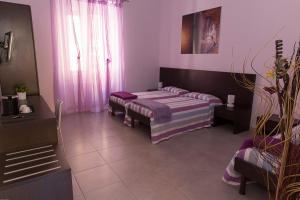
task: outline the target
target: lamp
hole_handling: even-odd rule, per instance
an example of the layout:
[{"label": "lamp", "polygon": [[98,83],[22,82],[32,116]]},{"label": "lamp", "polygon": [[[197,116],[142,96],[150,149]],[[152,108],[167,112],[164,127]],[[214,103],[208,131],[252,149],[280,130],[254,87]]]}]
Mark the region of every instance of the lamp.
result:
[{"label": "lamp", "polygon": [[235,99],[235,95],[228,95],[227,100],[227,107],[233,108],[234,107]]},{"label": "lamp", "polygon": [[[0,42],[0,50],[1,48],[4,49],[6,51],[5,60],[6,62],[10,61],[11,57],[12,50],[13,36],[13,32],[11,31],[4,33],[4,38],[3,42]],[[0,64],[2,60],[2,55],[0,55],[1,56],[0,59]]]},{"label": "lamp", "polygon": [[158,90],[161,90],[163,86],[163,82],[158,82]]}]

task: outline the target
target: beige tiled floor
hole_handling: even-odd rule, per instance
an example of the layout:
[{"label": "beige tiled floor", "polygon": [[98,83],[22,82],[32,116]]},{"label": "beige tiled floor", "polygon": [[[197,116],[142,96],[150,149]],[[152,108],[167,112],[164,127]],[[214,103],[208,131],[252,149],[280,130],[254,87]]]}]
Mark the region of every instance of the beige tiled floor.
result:
[{"label": "beige tiled floor", "polygon": [[72,169],[74,197],[75,200],[195,200],[223,200],[266,199],[266,194],[263,189],[254,184],[247,186],[247,196],[238,195],[238,188],[226,185],[221,180],[225,168],[235,151],[249,134],[245,133],[233,136],[230,125],[199,130],[186,135],[179,136],[155,145],[151,144],[147,129],[142,126],[138,126],[134,129],[124,126],[120,117],[112,117],[105,113],[96,114],[92,113],[85,113],[67,116],[63,118],[63,133],[67,158]]}]

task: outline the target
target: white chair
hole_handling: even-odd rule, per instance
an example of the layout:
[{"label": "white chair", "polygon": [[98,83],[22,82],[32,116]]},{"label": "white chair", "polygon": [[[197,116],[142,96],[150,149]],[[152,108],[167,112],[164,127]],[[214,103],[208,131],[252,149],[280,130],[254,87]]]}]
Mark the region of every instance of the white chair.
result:
[{"label": "white chair", "polygon": [[64,101],[58,100],[57,99],[55,109],[55,113],[57,125],[57,131],[59,143],[62,145],[63,150],[64,152],[64,145],[63,138],[61,130],[62,113],[62,108],[63,102]]}]

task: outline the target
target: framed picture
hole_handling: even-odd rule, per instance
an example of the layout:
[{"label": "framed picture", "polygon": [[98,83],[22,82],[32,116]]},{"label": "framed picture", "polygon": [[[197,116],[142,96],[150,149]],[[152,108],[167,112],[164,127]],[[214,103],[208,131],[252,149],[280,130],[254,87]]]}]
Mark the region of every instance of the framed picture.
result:
[{"label": "framed picture", "polygon": [[221,7],[215,8],[199,12],[186,15],[183,16],[182,21],[181,45],[181,54],[217,54],[219,50],[220,25],[221,13]]}]

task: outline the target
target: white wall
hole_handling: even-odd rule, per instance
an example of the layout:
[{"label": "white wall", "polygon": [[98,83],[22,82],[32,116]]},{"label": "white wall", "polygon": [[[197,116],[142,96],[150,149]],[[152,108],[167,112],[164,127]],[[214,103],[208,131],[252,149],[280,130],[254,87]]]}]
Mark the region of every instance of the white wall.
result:
[{"label": "white wall", "polygon": [[36,54],[37,66],[39,81],[40,93],[45,99],[49,106],[54,110],[54,104],[53,81],[53,65],[52,48],[51,25],[50,4],[50,0],[3,0],[9,2],[30,5],[31,7],[33,26],[34,37]]},{"label": "white wall", "polygon": [[[190,68],[220,71],[231,71],[230,64],[234,63],[236,72],[242,71],[242,61],[248,55],[251,48],[250,57],[257,53],[269,40],[273,40],[260,53],[256,60],[255,65],[259,72],[263,73],[265,69],[263,66],[266,60],[272,66],[272,57],[274,53],[273,42],[276,38],[281,38],[285,40],[286,54],[290,55],[292,46],[295,40],[299,39],[300,33],[300,26],[298,26],[300,0],[253,0],[249,1],[245,0],[171,0],[132,0],[128,3],[124,4],[124,30],[125,52],[125,88],[130,91],[139,91],[151,88],[156,87],[159,76],[159,66]],[[221,26],[220,45],[219,54],[211,55],[180,55],[181,27],[182,15],[215,7],[222,6]],[[40,90],[49,105],[53,108],[53,71],[50,10],[50,0],[7,0],[5,1],[31,5],[33,20],[33,24],[39,80]],[[254,113],[253,117],[261,108],[258,107],[258,100],[255,98]],[[232,48],[234,51],[234,56],[232,56]],[[248,67],[247,72],[252,72]]]},{"label": "white wall", "polygon": [[159,70],[158,66],[159,26],[159,6],[160,0],[131,0],[130,2],[124,4],[124,31],[125,53],[125,89],[129,91],[143,91],[150,88],[157,87]]},{"label": "white wall", "polygon": [[[258,56],[254,63],[255,68],[261,73],[265,74],[266,69],[263,65],[273,66],[274,46],[274,40],[280,38],[284,40],[285,50],[286,55],[290,55],[294,42],[299,39],[300,33],[299,19],[300,15],[299,11],[300,5],[300,0],[208,0],[172,0],[172,2],[168,0],[161,0],[159,54],[159,66],[200,69],[205,70],[234,72],[242,72],[243,61],[249,55],[251,59],[259,52]],[[218,54],[212,54],[184,55],[180,54],[181,30],[182,16],[187,14],[212,8],[222,6],[221,21],[220,45]],[[253,110],[252,125],[254,122],[255,116],[263,110],[257,97],[255,97]],[[248,65],[246,72],[253,73]],[[260,78],[256,83],[263,84]],[[230,69],[233,62],[234,70]]]},{"label": "white wall", "polygon": [[[124,4],[124,25],[125,57],[125,89],[131,91],[141,91],[150,88],[156,87],[158,80],[158,38],[159,34],[158,30],[159,24],[159,0],[134,0]],[[33,26],[35,43],[37,63],[40,91],[52,109],[54,104],[53,77],[52,37],[51,36],[51,21],[50,0],[4,0],[10,2],[30,5],[32,10]]]}]

